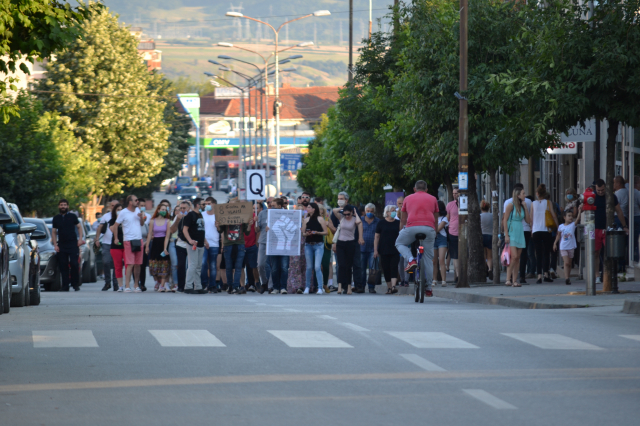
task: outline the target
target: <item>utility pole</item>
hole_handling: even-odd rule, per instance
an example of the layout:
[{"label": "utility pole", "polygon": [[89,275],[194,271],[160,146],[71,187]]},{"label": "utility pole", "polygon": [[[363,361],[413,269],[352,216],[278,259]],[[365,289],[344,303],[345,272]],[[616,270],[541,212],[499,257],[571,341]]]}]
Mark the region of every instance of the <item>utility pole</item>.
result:
[{"label": "utility pole", "polygon": [[459,273],[458,282],[456,287],[469,287],[467,270],[468,266],[468,242],[467,238],[468,198],[468,115],[468,103],[464,95],[467,89],[468,73],[467,75],[468,35],[468,0],[460,0],[460,90],[462,94],[458,96],[459,100],[459,176],[458,180],[459,188],[459,261]]},{"label": "utility pole", "polygon": [[348,76],[348,82],[352,81],[353,77],[352,75],[353,71],[353,0],[349,0],[349,53]]}]

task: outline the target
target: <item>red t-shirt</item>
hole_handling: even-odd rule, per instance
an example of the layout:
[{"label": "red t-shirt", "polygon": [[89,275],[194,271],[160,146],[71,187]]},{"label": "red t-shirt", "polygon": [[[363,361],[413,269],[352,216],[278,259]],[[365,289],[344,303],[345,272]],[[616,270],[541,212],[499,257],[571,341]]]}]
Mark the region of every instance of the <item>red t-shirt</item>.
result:
[{"label": "red t-shirt", "polygon": [[439,210],[437,199],[433,196],[425,192],[417,192],[406,197],[402,207],[402,212],[407,212],[408,215],[406,227],[422,226],[428,226],[436,229],[434,214],[438,214]]},{"label": "red t-shirt", "polygon": [[[250,227],[250,231],[249,235],[245,235],[245,248],[251,247],[255,245],[256,243],[256,238],[255,225],[251,224]],[[255,218],[255,213],[254,216]]]}]

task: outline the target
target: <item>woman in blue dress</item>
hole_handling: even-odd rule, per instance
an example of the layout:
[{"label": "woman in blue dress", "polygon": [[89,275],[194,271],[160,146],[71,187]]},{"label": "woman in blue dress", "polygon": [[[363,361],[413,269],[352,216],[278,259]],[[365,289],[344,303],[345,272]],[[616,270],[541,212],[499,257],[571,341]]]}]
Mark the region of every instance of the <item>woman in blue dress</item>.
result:
[{"label": "woman in blue dress", "polygon": [[516,188],[513,192],[512,202],[508,204],[503,217],[503,228],[505,231],[505,242],[510,245],[510,263],[507,270],[506,286],[521,287],[517,279],[522,249],[526,248],[526,244],[523,227],[523,220],[531,225],[531,217],[524,202],[525,198],[525,191],[521,188]]}]

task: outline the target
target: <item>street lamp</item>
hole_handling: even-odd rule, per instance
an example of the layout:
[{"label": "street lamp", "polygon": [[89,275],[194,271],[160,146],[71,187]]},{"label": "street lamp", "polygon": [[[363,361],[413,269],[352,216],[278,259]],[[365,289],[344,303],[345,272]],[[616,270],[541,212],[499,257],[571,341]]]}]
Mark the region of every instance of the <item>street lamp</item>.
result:
[{"label": "street lamp", "polygon": [[[275,40],[275,95],[276,99],[274,103],[276,123],[276,183],[278,195],[281,191],[281,170],[280,147],[280,108],[282,104],[279,98],[279,67],[278,50],[279,32],[285,25],[306,18],[313,17],[330,16],[329,10],[319,10],[312,13],[287,21],[280,25],[277,29],[268,23],[255,18],[246,16],[239,12],[230,11],[226,13],[226,16],[240,18],[249,19],[267,26],[274,32]],[[289,48],[302,47],[313,45],[309,41]]]}]

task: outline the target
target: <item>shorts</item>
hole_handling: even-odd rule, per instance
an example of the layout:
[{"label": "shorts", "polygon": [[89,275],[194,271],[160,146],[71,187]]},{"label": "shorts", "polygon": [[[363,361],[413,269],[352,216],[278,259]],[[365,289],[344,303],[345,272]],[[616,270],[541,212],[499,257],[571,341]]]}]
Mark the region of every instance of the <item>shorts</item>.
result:
[{"label": "shorts", "polygon": [[130,241],[124,241],[124,253],[125,265],[143,265],[143,254],[144,246],[141,239],[141,250],[135,253],[131,251],[131,245]]},{"label": "shorts", "polygon": [[451,259],[457,260],[458,258],[458,236],[455,236],[450,234],[449,237],[449,254]]},{"label": "shorts", "polygon": [[493,248],[492,241],[493,236],[489,234],[483,234],[482,237],[483,247],[490,250]]},{"label": "shorts", "polygon": [[604,229],[595,229],[595,249],[596,251],[600,251],[606,244],[606,234]]},{"label": "shorts", "polygon": [[444,248],[448,248],[447,237],[437,232],[436,237],[434,243],[434,249]]},{"label": "shorts", "polygon": [[573,259],[575,249],[571,249],[569,250],[560,250],[561,257],[568,257],[572,259]]}]

